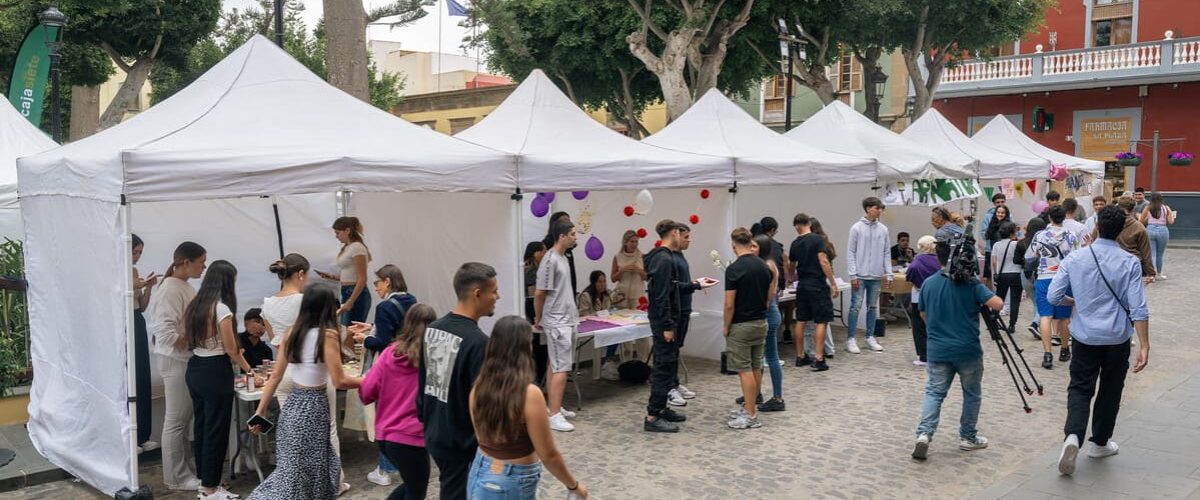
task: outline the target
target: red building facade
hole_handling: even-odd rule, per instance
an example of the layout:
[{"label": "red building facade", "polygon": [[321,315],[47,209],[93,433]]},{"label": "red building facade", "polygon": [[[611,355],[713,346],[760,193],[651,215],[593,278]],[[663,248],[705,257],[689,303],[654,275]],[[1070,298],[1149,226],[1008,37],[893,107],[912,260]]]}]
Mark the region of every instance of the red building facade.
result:
[{"label": "red building facade", "polygon": [[[1000,57],[966,62],[946,72],[933,106],[969,134],[998,114],[1005,115],[1038,142],[1065,153],[1110,162],[1107,176],[1119,189],[1140,186],[1150,189],[1154,183],[1159,191],[1177,193],[1200,193],[1200,165],[1183,167],[1169,166],[1166,155],[1173,152],[1200,153],[1200,35],[1200,5],[1200,0],[1061,0],[1058,8],[1047,12],[1044,27],[1019,41],[993,51]],[[1135,149],[1145,155],[1140,167],[1119,167],[1113,160],[1116,153]],[[1032,131],[1033,110],[1037,107],[1054,116],[1052,129],[1039,132]],[[1152,139],[1156,130],[1160,138],[1156,169],[1152,167],[1155,159],[1150,142],[1133,144],[1140,139]]]}]

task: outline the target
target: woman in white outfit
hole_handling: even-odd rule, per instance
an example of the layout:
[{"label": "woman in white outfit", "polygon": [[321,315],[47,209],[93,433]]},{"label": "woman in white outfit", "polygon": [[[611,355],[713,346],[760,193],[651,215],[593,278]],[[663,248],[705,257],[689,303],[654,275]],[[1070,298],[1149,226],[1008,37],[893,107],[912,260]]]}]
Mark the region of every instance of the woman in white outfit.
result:
[{"label": "woman in white outfit", "polygon": [[[309,261],[303,255],[292,253],[270,265],[269,271],[275,274],[282,282],[280,292],[263,300],[262,313],[267,322],[270,343],[275,351],[277,361],[281,356],[278,351],[282,341],[290,332],[299,314],[304,290],[311,268]],[[327,397],[330,405],[330,436],[334,452],[340,454],[340,445],[337,433],[336,418],[336,390],[333,384],[326,384]],[[285,366],[278,364],[276,369],[282,371],[275,394],[282,409],[293,387],[293,381]],[[340,483],[340,491],[345,492],[350,486],[346,483]]]},{"label": "woman in white outfit", "polygon": [[167,271],[150,310],[152,331],[154,336],[153,350],[158,356],[159,369],[163,379],[166,410],[162,431],[162,452],[164,483],[170,490],[196,491],[200,486],[189,445],[188,432],[193,415],[192,401],[185,380],[186,369],[192,353],[183,329],[184,311],[197,293],[187,280],[200,278],[206,267],[206,249],[191,241],[181,243],[174,251],[172,264]]}]

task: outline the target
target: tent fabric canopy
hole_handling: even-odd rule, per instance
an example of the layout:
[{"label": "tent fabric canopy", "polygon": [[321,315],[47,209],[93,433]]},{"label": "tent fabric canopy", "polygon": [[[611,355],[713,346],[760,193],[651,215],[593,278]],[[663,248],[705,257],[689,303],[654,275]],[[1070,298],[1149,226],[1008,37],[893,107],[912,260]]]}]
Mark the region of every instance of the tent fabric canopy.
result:
[{"label": "tent fabric canopy", "polygon": [[[1044,159],[1055,165],[1065,165],[1068,169],[1081,171],[1097,175],[1104,175],[1104,162],[1077,157],[1062,153],[1042,145],[1023,133],[1007,119],[1002,115],[997,115],[971,137],[972,139],[991,148]],[[1048,172],[1035,177],[1042,178],[1047,176]]]},{"label": "tent fabric canopy", "polygon": [[560,91],[541,70],[534,70],[499,106],[478,123],[456,135],[458,139],[517,155],[519,164],[518,183],[524,191],[613,190],[629,189],[634,186],[649,188],[668,188],[702,186],[731,186],[734,180],[732,160],[665,149],[631,139],[608,128],[590,117]]},{"label": "tent fabric canopy", "polygon": [[1027,178],[1042,178],[1049,174],[1050,162],[1045,159],[1030,155],[1022,155],[1001,151],[972,140],[951,123],[937,110],[931,108],[920,118],[911,124],[901,135],[918,143],[940,150],[955,151],[977,160],[978,176],[982,179]]},{"label": "tent fabric canopy", "polygon": [[876,162],[871,158],[854,157],[822,150],[786,138],[767,128],[715,89],[711,89],[682,115],[665,128],[641,142],[665,148],[733,159],[736,163],[736,180],[739,185],[817,184],[870,182],[875,178]]},{"label": "tent fabric canopy", "polygon": [[6,102],[0,108],[0,209],[18,208],[16,162],[18,158],[35,154],[54,148],[57,144]]},{"label": "tent fabric canopy", "polygon": [[341,190],[364,191],[455,191],[510,192],[515,188],[515,160],[509,155],[467,143],[400,120],[329,85],[262,36],[256,36],[176,95],[108,131],[20,162],[22,196],[62,194],[116,202],[124,195],[130,202],[228,198],[288,193],[297,194]]},{"label": "tent fabric canopy", "polygon": [[866,117],[840,101],[834,101],[795,128],[783,135],[811,146],[848,155],[868,156],[878,160],[878,178],[882,180],[900,180],[946,178],[970,178],[975,176],[975,160],[955,151],[931,152],[929,147],[916,143],[874,123]]}]

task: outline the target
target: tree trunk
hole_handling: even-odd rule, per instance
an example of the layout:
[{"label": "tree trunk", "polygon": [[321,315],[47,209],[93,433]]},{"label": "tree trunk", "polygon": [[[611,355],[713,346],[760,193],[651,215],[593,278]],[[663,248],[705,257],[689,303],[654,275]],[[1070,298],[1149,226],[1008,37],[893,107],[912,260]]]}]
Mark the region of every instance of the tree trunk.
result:
[{"label": "tree trunk", "polygon": [[926,58],[926,68],[929,76],[922,75],[918,59],[922,54],[913,52],[905,47],[902,51],[903,58],[914,90],[914,104],[912,117],[914,121],[932,106],[932,102],[947,60],[943,57]]},{"label": "tree trunk", "polygon": [[71,86],[71,111],[69,127],[69,141],[75,141],[90,136],[99,130],[100,118],[99,104],[100,90],[99,86]]},{"label": "tree trunk", "polygon": [[327,43],[326,64],[329,83],[336,87],[365,102],[370,102],[369,89],[368,56],[366,45],[366,15],[361,1],[333,0],[323,0],[325,25],[327,32]]},{"label": "tree trunk", "polygon": [[862,68],[862,76],[864,95],[867,104],[865,115],[876,123],[880,123],[880,109],[873,104],[877,98],[881,100],[882,96],[877,96],[875,85],[871,82],[871,78],[877,66],[882,55],[882,50],[878,47],[868,47],[863,50],[855,49],[854,52],[855,57],[859,62]]},{"label": "tree trunk", "polygon": [[684,76],[684,71],[687,61],[687,53],[697,30],[692,29],[674,30],[669,34],[661,56],[655,55],[647,45],[646,34],[642,32],[635,32],[629,35],[626,40],[633,55],[643,62],[648,70],[655,74],[659,80],[670,121],[676,120],[692,105],[692,94]]},{"label": "tree trunk", "polygon": [[631,73],[623,68],[618,68],[622,82],[621,100],[623,111],[628,128],[631,137],[639,140],[645,137],[644,133],[645,129],[637,118],[637,111],[631,88],[631,81],[637,70]]},{"label": "tree trunk", "polygon": [[128,70],[124,81],[100,118],[99,129],[104,130],[120,123],[133,102],[137,99],[143,88],[151,71],[156,64],[157,60],[149,56],[144,56],[136,61]]}]

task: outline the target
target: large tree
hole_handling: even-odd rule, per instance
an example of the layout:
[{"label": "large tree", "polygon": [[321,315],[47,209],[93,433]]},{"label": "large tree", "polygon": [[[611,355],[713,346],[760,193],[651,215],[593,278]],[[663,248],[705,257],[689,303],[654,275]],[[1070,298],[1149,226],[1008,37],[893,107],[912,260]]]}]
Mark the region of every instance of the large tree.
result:
[{"label": "large tree", "polygon": [[936,2],[932,0],[903,0],[906,8],[904,15],[888,26],[897,30],[897,36],[907,41],[902,46],[903,56],[915,94],[914,117],[918,117],[930,107],[945,69],[966,57],[1005,43],[1011,43],[1037,28],[1043,22],[1045,10],[1057,5],[1057,0],[959,0],[952,2]]},{"label": "large tree", "polygon": [[409,24],[427,15],[424,6],[434,4],[428,0],[399,0],[366,12],[362,0],[323,0],[325,25],[328,36],[327,41],[326,66],[328,70],[328,79],[331,84],[364,101],[370,101],[370,65],[366,45],[366,28],[370,24],[385,20],[393,28]]}]

